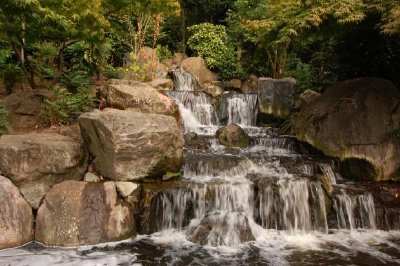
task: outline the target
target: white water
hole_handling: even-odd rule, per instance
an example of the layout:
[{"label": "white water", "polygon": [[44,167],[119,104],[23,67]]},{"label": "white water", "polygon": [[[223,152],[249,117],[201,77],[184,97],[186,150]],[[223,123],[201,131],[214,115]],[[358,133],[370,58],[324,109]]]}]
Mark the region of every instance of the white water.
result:
[{"label": "white water", "polygon": [[243,127],[246,126],[255,126],[257,117],[258,110],[257,101],[257,95],[253,94],[235,94],[228,98],[227,110],[228,114],[228,125],[234,123],[239,125]]},{"label": "white water", "polygon": [[186,72],[178,70],[173,70],[172,73],[174,84],[174,89],[178,91],[194,91],[197,85],[196,80],[192,75]]}]

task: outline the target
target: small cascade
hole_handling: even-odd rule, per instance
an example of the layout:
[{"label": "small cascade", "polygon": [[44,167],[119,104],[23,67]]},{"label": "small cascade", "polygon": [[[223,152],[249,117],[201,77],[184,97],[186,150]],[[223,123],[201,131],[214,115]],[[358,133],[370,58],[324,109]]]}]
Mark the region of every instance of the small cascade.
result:
[{"label": "small cascade", "polygon": [[315,230],[325,233],[328,232],[327,220],[324,195],[320,184],[315,182],[310,182],[306,179],[298,180],[278,180],[276,184],[270,184],[259,191],[259,213],[261,224],[264,228],[271,229],[286,230],[291,234],[306,233]]},{"label": "small cascade", "polygon": [[364,229],[376,229],[375,214],[375,208],[373,199],[371,194],[352,195],[348,194],[345,190],[341,190],[341,194],[336,194],[334,200],[334,207],[336,211],[337,221],[338,225],[338,229],[345,229],[353,231],[359,228]]},{"label": "small cascade", "polygon": [[235,94],[227,99],[227,106],[228,120],[227,125],[234,123],[239,125],[243,127],[244,126],[255,126],[258,112],[257,99],[258,99],[256,94]]},{"label": "small cascade", "polygon": [[190,73],[179,70],[175,70],[171,71],[173,79],[174,87],[175,91],[194,91],[197,85],[196,80]]},{"label": "small cascade", "polygon": [[331,165],[324,163],[320,164],[319,165],[319,166],[324,175],[328,178],[333,185],[337,184],[337,179],[335,174],[331,166]]},{"label": "small cascade", "polygon": [[[181,115],[183,119],[184,125],[184,133],[192,132],[201,134],[207,133],[207,129],[211,129],[211,133],[214,133],[215,133],[216,127],[219,123],[218,118],[209,98],[206,94],[202,93],[195,94],[194,92],[186,91],[167,91],[168,95],[175,99],[179,107]],[[214,132],[213,132],[212,128],[214,128]]]}]

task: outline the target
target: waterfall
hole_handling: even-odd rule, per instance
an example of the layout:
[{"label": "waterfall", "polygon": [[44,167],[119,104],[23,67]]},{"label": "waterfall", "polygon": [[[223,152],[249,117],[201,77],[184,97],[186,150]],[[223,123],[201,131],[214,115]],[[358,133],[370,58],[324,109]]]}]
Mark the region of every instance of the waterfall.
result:
[{"label": "waterfall", "polygon": [[210,133],[215,133],[216,127],[219,123],[219,121],[210,99],[206,94],[202,93],[195,94],[194,92],[188,91],[167,91],[168,95],[172,97],[177,102],[184,124],[184,133],[193,132],[200,134],[209,132],[206,130],[208,129],[212,132]]},{"label": "waterfall", "polygon": [[197,85],[196,80],[191,74],[183,71],[177,70],[173,70],[175,71],[171,71],[173,79],[174,87],[175,90],[180,91],[194,91]]},{"label": "waterfall", "polygon": [[329,179],[332,185],[333,185],[337,184],[336,177],[336,176],[331,166],[331,165],[323,163],[324,164],[319,164],[319,166],[324,175]]},{"label": "waterfall", "polygon": [[341,190],[340,194],[335,195],[334,203],[334,207],[336,211],[337,221],[339,229],[347,229],[352,231],[358,228],[367,229],[376,229],[375,214],[375,208],[373,199],[371,193],[359,195],[349,195],[345,190]]},{"label": "waterfall", "polygon": [[257,117],[257,95],[253,94],[235,94],[227,99],[228,103],[227,106],[228,120],[227,125],[234,123],[243,126],[255,126]]}]

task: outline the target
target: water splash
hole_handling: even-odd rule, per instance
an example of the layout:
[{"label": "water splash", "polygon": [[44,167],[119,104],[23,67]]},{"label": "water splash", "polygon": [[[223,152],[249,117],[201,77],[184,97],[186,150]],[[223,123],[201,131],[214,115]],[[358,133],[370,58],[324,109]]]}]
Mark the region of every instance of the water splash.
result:
[{"label": "water splash", "polygon": [[196,88],[197,84],[196,80],[190,73],[179,70],[175,70],[171,71],[173,79],[174,87],[175,90],[180,91],[194,91]]}]

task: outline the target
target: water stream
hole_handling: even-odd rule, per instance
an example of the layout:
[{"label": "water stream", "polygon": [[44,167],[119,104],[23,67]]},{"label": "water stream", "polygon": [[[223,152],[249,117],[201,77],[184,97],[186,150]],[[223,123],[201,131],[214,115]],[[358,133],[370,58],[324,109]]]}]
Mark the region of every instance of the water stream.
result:
[{"label": "water stream", "polygon": [[[225,111],[220,115],[221,104],[217,109],[206,94],[195,92],[188,77],[180,74],[175,79],[179,89],[168,93],[178,103],[183,120],[183,133],[196,132],[201,145],[187,145],[185,152],[185,161],[179,186],[167,186],[157,192],[152,201],[157,219],[152,234],[142,235],[133,240],[65,250],[44,248],[37,244],[31,244],[23,248],[0,251],[0,265],[151,265],[400,265],[400,231],[383,231],[378,228],[374,199],[368,191],[360,189],[353,190],[338,174],[334,164],[322,159],[306,157],[296,152],[294,139],[280,136],[274,128],[261,128],[256,126],[257,96],[237,94],[225,98]],[[252,145],[245,149],[230,149],[219,145],[213,134],[218,128],[232,122],[240,124],[252,138]],[[325,175],[335,189],[332,198],[328,196],[316,174]]]}]

